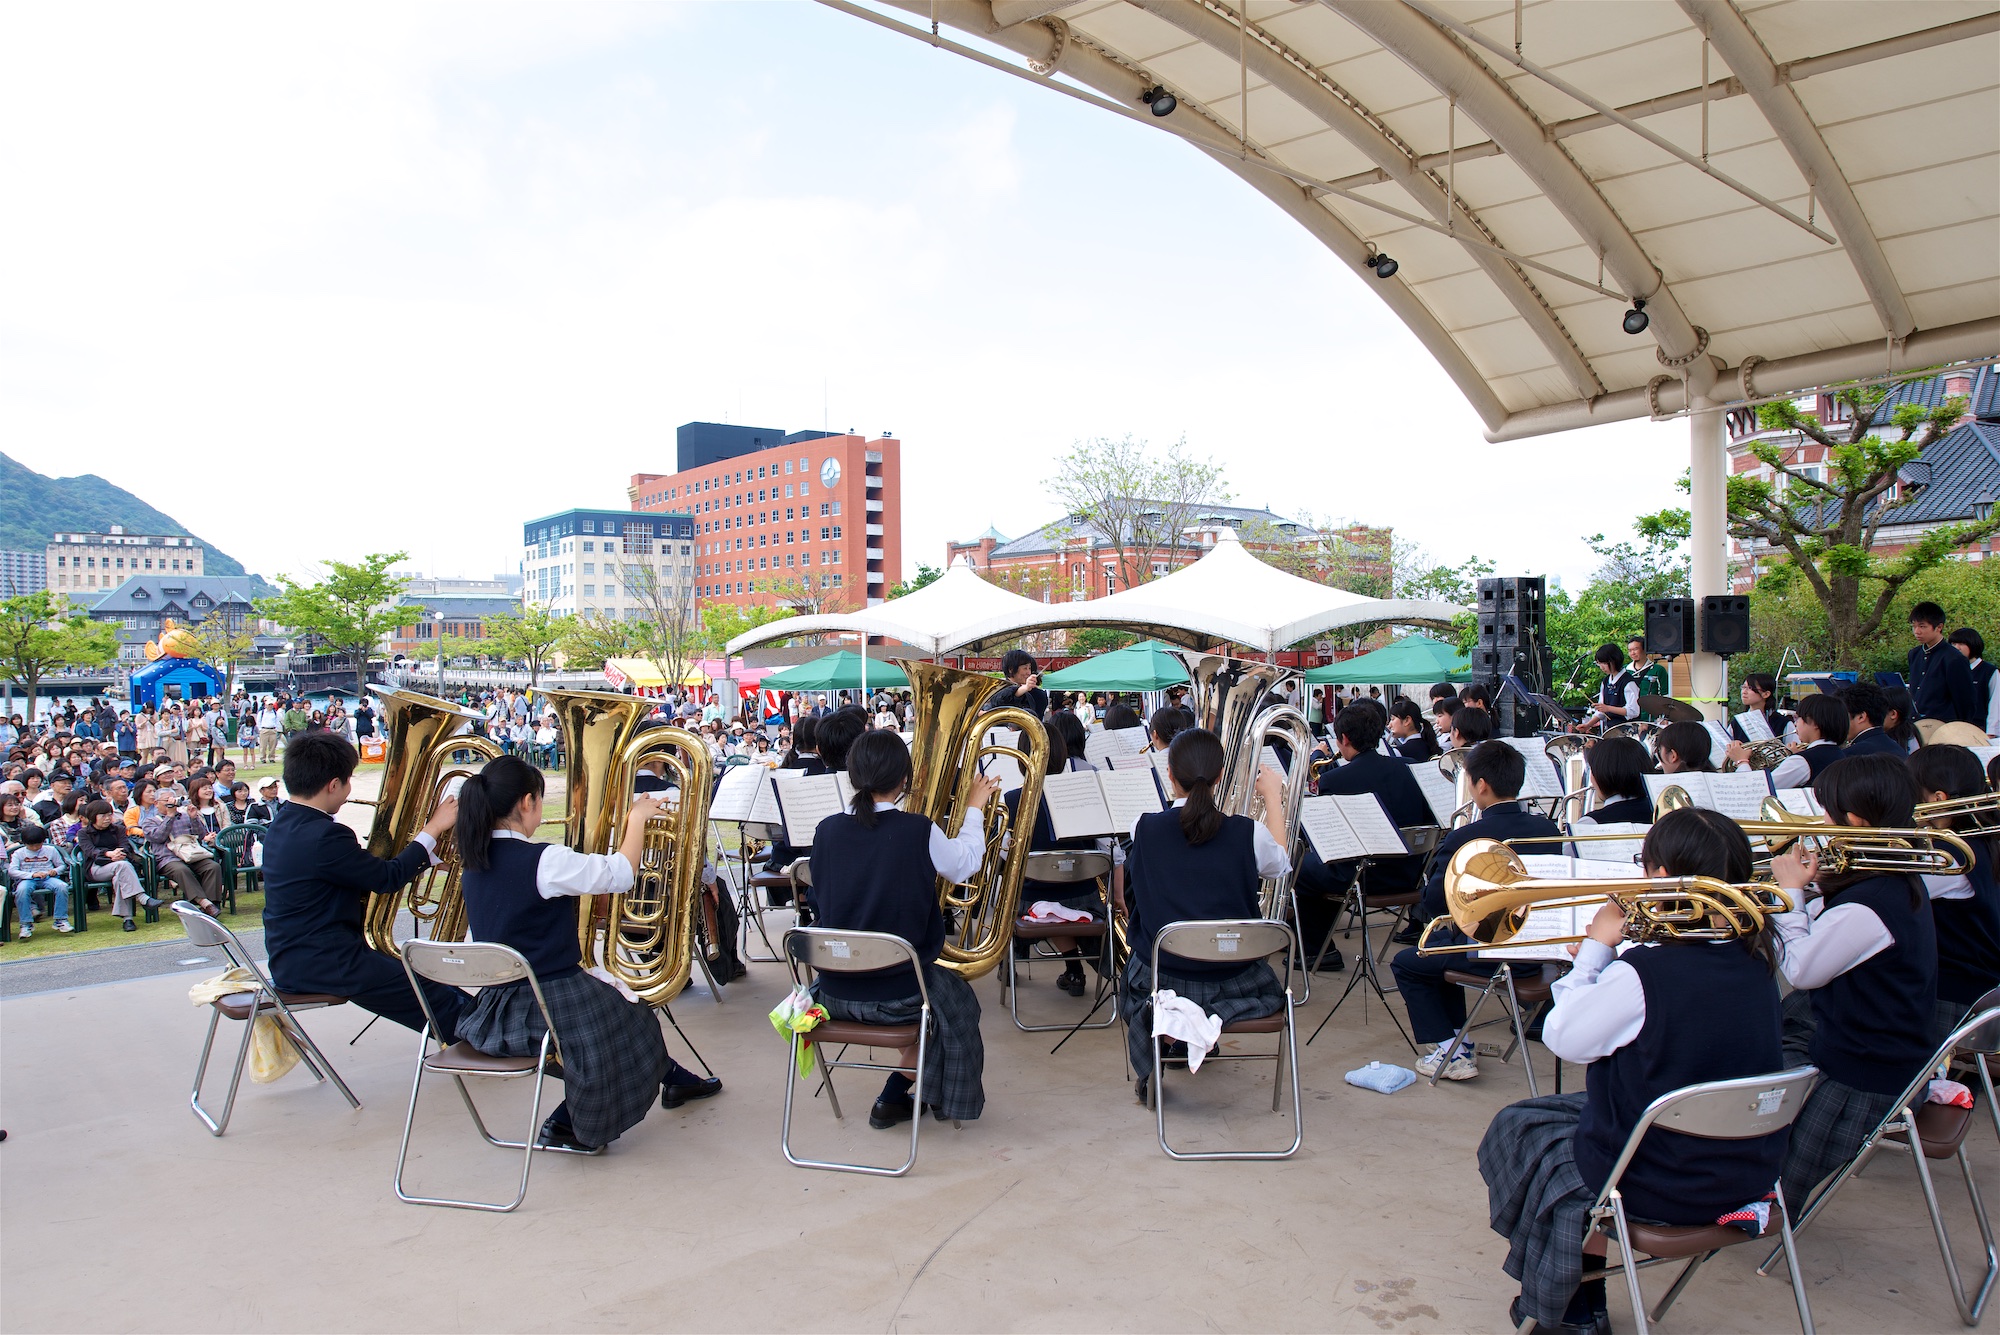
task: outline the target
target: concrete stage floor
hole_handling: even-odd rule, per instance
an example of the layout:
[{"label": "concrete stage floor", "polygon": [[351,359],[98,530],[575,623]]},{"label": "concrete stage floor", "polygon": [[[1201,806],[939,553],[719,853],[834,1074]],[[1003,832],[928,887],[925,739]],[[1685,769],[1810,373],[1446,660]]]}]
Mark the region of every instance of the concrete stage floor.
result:
[{"label": "concrete stage floor", "polygon": [[[0,1126],[0,1326],[8,1331],[957,1330],[1502,1331],[1514,1286],[1499,1270],[1506,1245],[1489,1230],[1473,1150],[1494,1108],[1526,1094],[1520,1067],[1487,1060],[1477,1081],[1383,1096],[1345,1086],[1342,1073],[1373,1058],[1408,1062],[1395,1029],[1372,998],[1365,1028],[1357,994],[1304,1056],[1305,1147],[1289,1162],[1169,1162],[1122,1075],[1118,1030],[1083,1033],[1051,1057],[1052,1035],[1018,1034],[984,979],[988,1114],[960,1131],[927,1120],[917,1167],[900,1181],[793,1169],[778,1150],[786,1054],[765,1016],[787,988],[780,965],[760,964],[717,1005],[697,984],[676,1003],[675,1015],[727,1083],[719,1099],[653,1115],[598,1160],[539,1155],[526,1203],[510,1216],[401,1205],[389,1186],[417,1039],[382,1022],[349,1047],[365,1016],[346,1008],[305,1017],[365,1105],[357,1112],[299,1068],[271,1087],[246,1084],[226,1137],[213,1139],[186,1108],[187,1086],[206,1021],[185,990],[210,969],[12,997],[0,1003]],[[1960,1330],[1909,1164],[1880,1159],[1802,1243],[1817,1326],[1824,1332]],[[1712,1261],[1662,1324],[1668,1332],[1759,1332],[1797,1329],[1787,1282],[1751,1273],[1762,1249],[1745,1246]],[[1269,1112],[1269,1068],[1221,1066],[1168,1076],[1169,1111],[1194,1139],[1289,1140],[1289,1116]],[[417,1186],[461,1194],[507,1192],[517,1159],[479,1143],[448,1084],[431,1086],[418,1122]],[[848,1155],[899,1153],[900,1137],[865,1125],[877,1080],[848,1073],[845,1126],[836,1127],[822,1099],[802,1107],[806,1144]],[[1050,1019],[1080,1013],[1044,966],[1023,994]],[[1983,1121],[1971,1143],[1990,1200],[2000,1205],[2000,1153]],[[1941,1177],[1950,1223],[1966,1254],[1977,1242],[1961,1184]],[[527,1110],[520,1083],[485,1091],[482,1103],[511,1127]],[[1345,980],[1330,975],[1301,1017],[1309,1033]],[[1633,1329],[1622,1289],[1612,1288],[1613,1324]]]}]

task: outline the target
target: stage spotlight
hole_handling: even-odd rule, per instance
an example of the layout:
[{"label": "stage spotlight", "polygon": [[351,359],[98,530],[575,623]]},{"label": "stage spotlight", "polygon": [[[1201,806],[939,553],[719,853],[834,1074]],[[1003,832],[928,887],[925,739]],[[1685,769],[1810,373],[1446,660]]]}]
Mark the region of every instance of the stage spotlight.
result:
[{"label": "stage spotlight", "polygon": [[1385,280],[1394,276],[1399,270],[1399,263],[1387,254],[1378,251],[1367,260],[1367,264],[1371,267],[1378,278]]},{"label": "stage spotlight", "polygon": [[1622,324],[1623,330],[1629,335],[1638,335],[1643,333],[1649,328],[1650,320],[1645,311],[1645,298],[1635,298],[1632,309],[1624,314]]},{"label": "stage spotlight", "polygon": [[1159,85],[1155,85],[1140,94],[1139,100],[1147,104],[1155,117],[1166,117],[1176,109],[1178,104],[1176,97]]}]

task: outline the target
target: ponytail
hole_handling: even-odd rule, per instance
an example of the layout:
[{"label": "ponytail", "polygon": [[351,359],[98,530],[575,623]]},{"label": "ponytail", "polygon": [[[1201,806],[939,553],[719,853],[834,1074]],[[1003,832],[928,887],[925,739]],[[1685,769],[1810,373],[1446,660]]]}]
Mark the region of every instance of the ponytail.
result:
[{"label": "ponytail", "polygon": [[480,773],[468,777],[460,787],[454,838],[461,864],[466,870],[483,871],[490,866],[489,846],[498,823],[512,813],[525,796],[542,794],[545,785],[540,771],[517,756],[503,755],[489,762]]},{"label": "ponytail", "polygon": [[881,796],[895,793],[911,779],[912,765],[909,749],[898,733],[885,730],[863,732],[846,750],[847,773],[853,792],[849,813],[865,828],[872,830],[879,822],[874,802]]},{"label": "ponytail", "polygon": [[1174,781],[1187,796],[1179,811],[1179,820],[1184,839],[1191,845],[1201,845],[1212,839],[1221,829],[1225,818],[1215,799],[1214,786],[1220,779],[1224,759],[1222,745],[1214,733],[1202,728],[1186,728],[1176,735],[1168,751],[1169,770]]}]

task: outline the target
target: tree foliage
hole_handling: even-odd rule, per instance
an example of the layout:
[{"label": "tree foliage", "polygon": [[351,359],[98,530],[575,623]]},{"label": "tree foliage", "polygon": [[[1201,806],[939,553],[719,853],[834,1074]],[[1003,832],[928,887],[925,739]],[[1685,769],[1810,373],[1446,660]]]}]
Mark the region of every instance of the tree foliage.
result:
[{"label": "tree foliage", "polygon": [[1184,437],[1156,456],[1146,442],[1127,436],[1115,441],[1105,438],[1077,441],[1057,463],[1046,487],[1065,512],[1062,535],[1111,552],[1121,588],[1149,582],[1155,562],[1172,566],[1174,553],[1186,547],[1185,531],[1195,525],[1206,510],[1230,500],[1220,464],[1189,453]]},{"label": "tree foliage", "polygon": [[252,657],[258,630],[256,620],[244,619],[233,623],[217,611],[190,629],[199,647],[200,656],[213,665],[221,667],[225,675],[224,696],[233,695],[234,677],[237,666]]},{"label": "tree foliage", "polygon": [[107,665],[117,656],[118,644],[116,629],[111,623],[93,621],[82,607],[69,602],[62,594],[45,589],[0,600],[0,669],[24,688],[28,698],[27,717],[32,720],[39,681],[50,672],[67,666],[94,668]]},{"label": "tree foliage", "polygon": [[890,588],[886,597],[891,600],[905,596],[925,587],[942,577],[942,570],[919,561],[916,577],[899,582]]},{"label": "tree foliage", "polygon": [[1107,627],[1080,627],[1068,632],[1066,646],[1068,654],[1074,656],[1088,656],[1125,647],[1138,642],[1138,636]]},{"label": "tree foliage", "polygon": [[558,646],[562,644],[576,618],[542,606],[526,605],[517,613],[501,613],[484,618],[481,636],[465,641],[461,652],[498,656],[507,661],[520,660],[528,665],[531,687],[538,684],[539,675]]},{"label": "tree foliage", "polygon": [[278,577],[280,595],[256,600],[258,614],[288,628],[295,636],[312,638],[334,651],[349,654],[353,659],[357,695],[366,693],[368,657],[381,639],[407,620],[408,611],[392,607],[405,582],[390,574],[391,567],[408,559],[404,552],[370,554],[357,563],[327,561],[323,578],[304,585],[283,574]]},{"label": "tree foliage", "polygon": [[[2000,562],[1950,560],[1912,577],[1899,588],[1874,635],[1856,647],[1854,659],[1858,671],[1903,671],[1912,641],[1908,634],[1908,611],[1917,601],[1936,601],[1945,611],[1948,629],[1971,626],[1983,632],[2000,625]],[[1748,672],[1822,668],[1832,661],[1832,630],[1824,605],[1815,598],[1801,575],[1787,564],[1764,575],[1750,593],[1751,649],[1731,664],[1737,675]],[[1864,599],[1875,592],[1864,584]]]},{"label": "tree foliage", "polygon": [[[1964,398],[1950,398],[1934,409],[1906,401],[1890,406],[1895,389],[1927,374],[1887,386],[1849,386],[1833,395],[1851,411],[1851,422],[1824,424],[1786,400],[1759,408],[1759,423],[1764,430],[1795,432],[1826,449],[1821,477],[1806,472],[1791,449],[1773,440],[1752,444],[1750,453],[1776,475],[1772,480],[1736,473],[1727,479],[1728,523],[1734,537],[1768,543],[1786,553],[1802,582],[1826,610],[1831,661],[1840,668],[1856,669],[1865,644],[1878,633],[1899,590],[1910,580],[1942,563],[1956,549],[2000,530],[2000,513],[1983,520],[1933,526],[1893,557],[1874,553],[1880,529],[1896,518],[1923,490],[1919,481],[1899,478],[1900,471],[1954,425],[1966,408]],[[1893,431],[1897,439],[1885,439],[1877,430]]]}]

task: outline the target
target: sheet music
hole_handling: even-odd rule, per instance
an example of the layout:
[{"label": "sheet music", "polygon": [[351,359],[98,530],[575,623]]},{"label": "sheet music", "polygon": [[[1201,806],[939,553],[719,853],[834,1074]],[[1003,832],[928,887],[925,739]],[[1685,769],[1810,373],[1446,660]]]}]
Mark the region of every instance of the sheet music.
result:
[{"label": "sheet music", "polygon": [[1170,771],[1168,754],[1163,751],[1148,752],[1146,757],[1158,778],[1163,792],[1171,793],[1169,783]]},{"label": "sheet music", "polygon": [[755,787],[752,802],[746,819],[751,822],[759,822],[774,826],[782,825],[783,817],[776,793],[776,784],[773,771],[764,771],[762,782]]},{"label": "sheet music", "polygon": [[1584,914],[1594,915],[1595,909],[1574,905],[1532,908],[1521,929],[1512,939],[1513,945],[1478,950],[1477,958],[1481,960],[1550,961],[1565,962],[1571,959],[1569,942],[1556,943],[1554,939],[1580,935],[1588,921]]},{"label": "sheet music", "polygon": [[1114,730],[1102,729],[1091,733],[1086,740],[1085,757],[1094,764],[1100,765],[1110,756],[1135,754],[1144,750],[1149,742],[1147,730],[1143,727]]},{"label": "sheet music", "polygon": [[1133,771],[1142,770],[1150,772],[1153,768],[1153,758],[1149,752],[1131,755],[1115,755],[1108,757],[1107,763],[1110,771]]},{"label": "sheet music", "polygon": [[1499,739],[1523,756],[1527,767],[1520,796],[1524,798],[1539,798],[1562,797],[1564,793],[1559,776],[1554,765],[1546,755],[1546,740],[1538,737],[1525,738],[1510,737]]},{"label": "sheet music", "polygon": [[1449,830],[1456,807],[1454,783],[1439,772],[1434,762],[1424,761],[1411,766],[1411,770],[1430,807],[1437,825]]},{"label": "sheet music", "polygon": [[1761,819],[1762,800],[1772,795],[1769,773],[1757,771],[1719,773],[1708,776],[1713,808],[1736,821],[1752,821]]},{"label": "sheet music", "polygon": [[1368,854],[1376,857],[1407,856],[1408,850],[1399,831],[1376,796],[1369,793],[1347,795],[1336,795],[1331,797]]},{"label": "sheet music", "polygon": [[759,790],[769,776],[769,771],[757,765],[731,767],[723,773],[710,807],[710,818],[717,821],[741,822],[753,819],[750,814]]},{"label": "sheet music", "polygon": [[1607,839],[1569,845],[1578,854],[1587,854],[1589,859],[1630,869],[1636,866],[1649,825],[1641,823],[1613,823],[1597,825],[1577,825],[1571,833],[1578,835],[1630,835],[1630,839]]},{"label": "sheet music", "polygon": [[774,785],[782,812],[787,842],[798,848],[807,848],[812,845],[819,822],[845,809],[839,774],[811,776],[796,774],[790,778],[779,778]]},{"label": "sheet music", "polygon": [[1719,765],[1723,763],[1727,748],[1733,743],[1734,739],[1723,724],[1715,720],[1704,720],[1704,726],[1711,738],[1711,745],[1709,758],[1712,763]]},{"label": "sheet music", "polygon": [[[1024,778],[1020,765],[1011,755],[987,754],[980,761],[981,772],[1000,781],[1002,792],[1014,791],[1022,786]],[[1020,742],[1019,729],[996,727],[986,731],[982,744],[1018,747]]]},{"label": "sheet music", "polygon": [[1300,827],[1322,860],[1330,864],[1356,860],[1369,855],[1360,837],[1353,829],[1334,798],[1329,795],[1304,798],[1301,808]]},{"label": "sheet music", "polygon": [[1826,811],[1811,788],[1781,789],[1776,795],[1787,811],[1800,815],[1810,816],[1816,819],[1823,819]]},{"label": "sheet music", "polygon": [[1260,767],[1268,767],[1276,771],[1281,775],[1286,774],[1286,769],[1280,760],[1277,751],[1272,745],[1266,744],[1260,750]]},{"label": "sheet music", "polygon": [[1098,781],[1112,824],[1104,833],[1121,834],[1130,833],[1140,815],[1164,810],[1166,805],[1163,792],[1151,766],[1141,769],[1128,769],[1109,771],[1093,775]]},{"label": "sheet music", "polygon": [[1970,748],[1983,768],[1990,766],[1995,758],[2000,756],[2000,745],[1990,745]]},{"label": "sheet music", "polygon": [[1042,803],[1049,816],[1056,839],[1065,839],[1112,834],[1116,830],[1099,785],[1100,774],[1078,771],[1048,776],[1043,782]]},{"label": "sheet music", "polygon": [[1756,711],[1748,711],[1734,716],[1734,720],[1752,743],[1775,740],[1767,718],[1763,713]]}]

